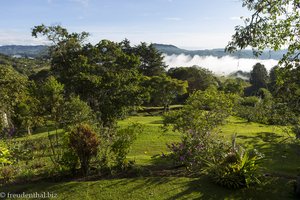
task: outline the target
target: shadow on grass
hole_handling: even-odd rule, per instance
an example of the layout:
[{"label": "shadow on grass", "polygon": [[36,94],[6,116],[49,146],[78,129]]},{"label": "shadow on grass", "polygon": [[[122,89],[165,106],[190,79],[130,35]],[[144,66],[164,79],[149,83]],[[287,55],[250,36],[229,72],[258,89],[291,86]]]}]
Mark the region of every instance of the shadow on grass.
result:
[{"label": "shadow on grass", "polygon": [[11,190],[2,188],[2,191],[6,192],[21,193],[29,193],[49,191],[58,194],[59,199],[83,199],[87,198],[92,199],[163,199],[167,200],[184,199],[202,199],[206,200],[215,199],[235,199],[239,200],[250,199],[273,199],[296,199],[292,193],[292,188],[288,183],[286,179],[278,178],[270,178],[264,185],[237,190],[230,190],[213,184],[207,176],[203,176],[199,178],[190,178],[158,177],[146,177],[119,179],[120,178],[110,179],[101,179],[97,181],[74,182],[63,182],[59,183],[41,182],[38,184],[31,184],[15,187]]},{"label": "shadow on grass", "polygon": [[163,124],[163,120],[154,120],[156,121],[151,121],[150,124]]},{"label": "shadow on grass", "polygon": [[196,177],[187,176],[183,167],[175,168],[171,161],[161,157],[161,155],[154,156],[151,160],[151,164],[146,166],[141,167],[139,175],[133,170],[131,175],[127,177],[118,176],[112,177],[100,177],[96,179],[89,180],[63,180],[59,182],[49,181],[41,181],[34,183],[7,186],[0,189],[5,192],[11,192],[22,193],[50,191],[60,194],[66,200],[69,196],[76,195],[76,199],[85,199],[87,194],[92,199],[164,199],[168,200],[179,199],[236,199],[240,200],[249,199],[296,199],[292,194],[293,189],[290,183],[292,181],[300,162],[299,156],[300,154],[300,147],[299,142],[287,138],[271,132],[260,132],[253,136],[238,136],[246,146],[252,146],[264,154],[265,158],[263,164],[266,173],[273,175],[265,178],[262,185],[238,190],[231,190],[218,186],[211,182],[210,178],[206,176]]},{"label": "shadow on grass", "polygon": [[275,133],[267,132],[260,132],[253,136],[236,136],[242,139],[245,146],[251,146],[256,149],[260,152],[264,154],[265,158],[263,160],[263,167],[268,170],[268,173],[275,174],[279,176],[290,177],[295,177],[297,174],[297,169],[299,168],[300,158],[300,142],[293,138],[281,136]]}]

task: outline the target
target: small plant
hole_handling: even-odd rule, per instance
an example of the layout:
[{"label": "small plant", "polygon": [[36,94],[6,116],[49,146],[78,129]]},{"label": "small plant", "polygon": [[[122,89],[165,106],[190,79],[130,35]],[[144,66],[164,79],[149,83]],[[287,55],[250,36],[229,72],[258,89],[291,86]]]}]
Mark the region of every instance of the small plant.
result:
[{"label": "small plant", "polygon": [[15,168],[14,170],[13,166],[9,165],[10,166],[5,166],[0,169],[1,176],[3,179],[4,183],[8,183],[13,177],[15,174]]},{"label": "small plant", "polygon": [[226,155],[221,162],[207,162],[207,170],[209,175],[216,184],[232,189],[237,189],[241,188],[248,187],[253,184],[260,184],[260,173],[258,172],[259,168],[259,163],[263,156],[255,150],[245,151],[241,146],[236,146],[235,139],[236,136],[233,137],[232,147]]},{"label": "small plant", "polygon": [[293,131],[296,137],[296,139],[300,139],[300,124],[296,124],[298,125],[294,125],[292,128],[292,132]]},{"label": "small plant", "polygon": [[70,170],[72,174],[75,174],[77,166],[79,165],[79,161],[78,157],[75,152],[71,149],[68,149],[68,150],[64,152],[61,158],[60,163],[63,167],[67,168],[67,170]]},{"label": "small plant", "polygon": [[43,167],[47,165],[42,161],[40,160],[36,160],[31,164],[31,168],[34,169],[38,169]]},{"label": "small plant", "polygon": [[132,143],[136,140],[137,134],[142,132],[142,126],[139,124],[135,123],[125,128],[117,130],[117,131],[114,137],[114,141],[111,147],[111,151],[115,154],[117,166],[122,168],[123,169],[128,168],[131,164],[133,162],[127,161],[126,157],[130,150]]},{"label": "small plant", "polygon": [[81,169],[84,175],[87,175],[89,173],[90,161],[92,157],[97,155],[98,149],[100,142],[96,134],[88,124],[82,124],[78,125],[70,132],[69,137],[69,147],[75,152],[78,157],[80,161],[80,163]]},{"label": "small plant", "polygon": [[4,165],[11,164],[12,164],[12,159],[10,151],[3,145],[1,145],[0,148],[0,164],[4,166]]},{"label": "small plant", "polygon": [[22,170],[21,171],[19,175],[18,174],[18,179],[22,181],[26,181],[27,182],[32,180],[32,179],[35,175],[35,170],[27,168],[26,168]]}]

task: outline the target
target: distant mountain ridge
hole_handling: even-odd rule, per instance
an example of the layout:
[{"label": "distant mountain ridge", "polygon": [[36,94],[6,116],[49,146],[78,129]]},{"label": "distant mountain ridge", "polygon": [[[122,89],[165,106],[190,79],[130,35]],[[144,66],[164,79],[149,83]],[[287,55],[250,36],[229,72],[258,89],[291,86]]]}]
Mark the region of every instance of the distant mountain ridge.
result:
[{"label": "distant mountain ridge", "polygon": [[3,45],[5,46],[0,46],[0,53],[6,55],[11,56],[15,56],[30,57],[34,58],[44,56],[46,56],[48,52],[48,46],[42,45]]},{"label": "distant mountain ridge", "polygon": [[287,52],[286,50],[272,51],[264,51],[259,57],[255,57],[253,54],[252,50],[242,50],[231,54],[227,52],[224,51],[224,49],[220,49],[200,50],[187,50],[179,48],[173,45],[163,44],[159,44],[153,43],[154,47],[164,54],[171,55],[175,54],[176,55],[183,54],[193,56],[197,55],[200,56],[212,56],[220,58],[221,57],[227,56],[231,56],[237,58],[256,58],[264,60],[269,59],[280,60],[285,53]]},{"label": "distant mountain ridge", "polygon": [[[237,58],[256,58],[250,50],[243,50],[236,52],[232,54],[224,51],[224,49],[197,50],[187,50],[179,48],[173,45],[161,44],[153,43],[154,47],[159,51],[165,54],[169,55],[173,55],[173,54],[177,55],[182,54],[193,56],[197,55],[200,56],[212,56],[220,58],[226,56],[231,56]],[[0,47],[0,53],[5,55],[14,56],[18,55],[24,57],[31,57],[35,58],[37,57],[46,56],[48,52],[48,46],[42,45],[33,46],[27,45],[5,45]],[[265,60],[268,59],[272,59],[277,60],[281,59],[286,50],[281,50],[279,51],[264,51],[261,56],[257,57],[259,59]]]}]

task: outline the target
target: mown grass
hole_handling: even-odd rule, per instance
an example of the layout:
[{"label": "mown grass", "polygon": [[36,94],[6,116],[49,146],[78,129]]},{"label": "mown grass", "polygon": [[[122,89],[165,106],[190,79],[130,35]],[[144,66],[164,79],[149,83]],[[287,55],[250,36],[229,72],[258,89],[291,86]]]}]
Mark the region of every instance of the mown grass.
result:
[{"label": "mown grass", "polygon": [[[221,127],[220,137],[224,137],[224,140],[230,140],[232,134],[237,134],[237,142],[247,147],[253,147],[266,155],[263,163],[262,163],[266,177],[261,186],[252,187],[236,191],[225,189],[214,184],[205,175],[197,178],[169,174],[166,176],[162,177],[157,174],[151,173],[134,177],[124,178],[117,177],[103,178],[91,181],[84,179],[58,182],[48,181],[40,181],[33,183],[18,185],[11,185],[2,188],[2,191],[9,192],[52,192],[57,193],[59,199],[290,199],[294,198],[292,194],[292,182],[295,177],[300,161],[300,144],[287,134],[284,127],[270,126],[253,123],[247,123],[245,120],[234,117],[230,117],[227,124]],[[169,152],[165,144],[180,140],[180,134],[169,131],[165,132],[161,130],[162,122],[162,118],[158,116],[134,116],[119,122],[120,127],[125,126],[133,122],[137,122],[144,125],[144,130],[135,141],[129,154],[127,159],[134,160],[137,166],[146,167],[159,164],[163,172],[164,162],[156,163],[162,153]],[[46,133],[41,133],[31,136],[33,139],[47,137]]]}]

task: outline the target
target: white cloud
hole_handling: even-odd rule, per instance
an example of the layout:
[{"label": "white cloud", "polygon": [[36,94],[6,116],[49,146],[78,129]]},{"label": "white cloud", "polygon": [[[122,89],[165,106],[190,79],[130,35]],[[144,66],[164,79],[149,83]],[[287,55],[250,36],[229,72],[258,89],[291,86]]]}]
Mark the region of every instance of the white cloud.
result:
[{"label": "white cloud", "polygon": [[12,44],[19,45],[34,45],[47,44],[50,42],[47,42],[44,38],[40,37],[41,38],[36,38],[32,37],[29,30],[25,33],[24,31],[18,30],[1,30],[0,33],[0,45],[14,45]]},{"label": "white cloud", "polygon": [[273,67],[278,63],[278,61],[271,59],[267,60],[251,59],[239,59],[229,56],[225,56],[220,58],[211,56],[201,56],[195,55],[197,56],[192,57],[189,55],[180,54],[182,55],[175,55],[167,56],[169,55],[164,55],[164,60],[167,65],[171,68],[172,67],[187,67],[195,65],[206,68],[219,75],[226,75],[239,70],[246,71],[251,71],[253,66],[257,63],[260,62],[260,63],[265,65],[265,67],[269,70]]}]

